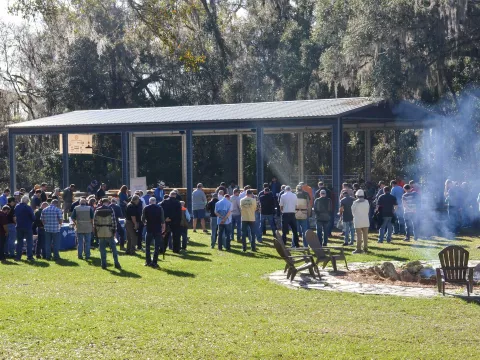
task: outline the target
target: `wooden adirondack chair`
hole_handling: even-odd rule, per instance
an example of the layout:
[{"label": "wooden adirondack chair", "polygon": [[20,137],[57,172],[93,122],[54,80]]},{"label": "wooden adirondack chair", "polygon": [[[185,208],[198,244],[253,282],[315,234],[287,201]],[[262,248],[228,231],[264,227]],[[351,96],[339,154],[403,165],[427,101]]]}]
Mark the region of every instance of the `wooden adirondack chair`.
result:
[{"label": "wooden adirondack chair", "polygon": [[[281,234],[279,230],[277,230],[275,234],[276,234],[275,238],[279,243],[279,244],[283,246],[286,255],[288,256],[292,256],[292,252],[298,252],[303,254],[310,255],[309,248],[303,248],[305,247],[297,248],[291,248],[287,247],[283,241]],[[301,258],[297,258],[294,262],[298,263],[303,261]],[[288,269],[288,265],[286,265],[285,268],[284,272],[286,273]]]},{"label": "wooden adirondack chair", "polygon": [[[279,241],[275,238],[274,243],[275,247],[279,255],[283,258],[286,263],[287,269],[287,279],[293,281],[295,277],[298,272],[303,270],[308,269],[310,274],[314,279],[316,277],[315,273],[320,277],[318,268],[314,260],[312,255],[301,255],[295,256],[287,255],[287,251],[286,253],[285,250],[284,244]],[[297,266],[296,264],[300,261],[303,265]]]},{"label": "wooden adirondack chair", "polygon": [[469,256],[469,252],[460,246],[453,245],[445,248],[438,254],[440,259],[441,267],[436,269],[438,291],[443,293],[445,296],[445,284],[450,283],[458,285],[466,285],[468,297],[473,290],[473,274],[474,270],[472,267],[468,267]]},{"label": "wooden adirondack chair", "polygon": [[[314,254],[316,258],[316,262],[317,266],[320,262],[323,262],[323,266],[322,269],[326,267],[329,262],[331,262],[334,271],[337,272],[337,260],[345,260],[346,269],[348,270],[348,266],[346,258],[344,252],[344,248],[334,247],[324,247],[320,242],[316,234],[313,230],[309,229],[306,233],[305,237],[307,242]],[[335,254],[332,251],[339,252]]]}]

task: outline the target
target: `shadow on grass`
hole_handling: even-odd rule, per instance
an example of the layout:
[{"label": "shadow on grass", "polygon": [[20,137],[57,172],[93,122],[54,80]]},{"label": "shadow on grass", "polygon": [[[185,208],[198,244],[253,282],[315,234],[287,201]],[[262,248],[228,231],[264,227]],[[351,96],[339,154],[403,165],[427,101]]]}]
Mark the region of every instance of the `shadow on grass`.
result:
[{"label": "shadow on grass", "polygon": [[201,256],[191,254],[193,253],[188,251],[187,252],[179,253],[181,254],[170,253],[170,255],[176,256],[187,260],[196,261],[212,261],[211,259]]},{"label": "shadow on grass", "polygon": [[189,239],[188,244],[190,246],[205,247],[209,247],[208,246],[207,244],[202,244],[204,243],[197,242],[190,240]]},{"label": "shadow on grass", "polygon": [[[401,249],[399,248],[389,248],[378,246],[369,246],[368,249],[371,249],[381,251],[387,251],[385,252],[393,251],[397,251]],[[398,244],[393,244],[396,245]],[[348,245],[351,246],[353,245]]]},{"label": "shadow on grass", "polygon": [[79,264],[78,263],[64,258],[59,258],[61,259],[55,260],[55,263],[60,266],[68,267],[79,266]]},{"label": "shadow on grass", "polygon": [[257,249],[256,253],[250,250],[252,249],[248,248],[247,249],[246,253],[241,250],[233,248],[231,248],[229,252],[233,254],[242,256],[246,257],[263,259],[272,258],[278,258],[280,257],[261,252]]},{"label": "shadow on grass", "polygon": [[377,253],[373,254],[371,254],[381,258],[396,261],[404,262],[406,261],[410,261],[410,258],[397,256],[393,255],[385,255]]},{"label": "shadow on grass", "polygon": [[45,268],[50,266],[49,262],[45,261],[32,261],[30,262],[26,262],[27,264],[32,266],[37,267]]},{"label": "shadow on grass", "polygon": [[173,270],[160,267],[159,269],[158,267],[158,271],[161,271],[173,276],[182,277],[194,278],[195,276],[195,274],[183,271],[177,270]]},{"label": "shadow on grass", "polygon": [[106,269],[111,275],[121,277],[136,278],[140,278],[142,277],[138,274],[125,270],[122,268],[121,270],[117,270],[114,268],[108,268]]},{"label": "shadow on grass", "polygon": [[14,261],[9,259],[4,259],[6,260],[2,260],[1,265],[8,265],[6,266],[13,265],[19,265],[18,263]]}]

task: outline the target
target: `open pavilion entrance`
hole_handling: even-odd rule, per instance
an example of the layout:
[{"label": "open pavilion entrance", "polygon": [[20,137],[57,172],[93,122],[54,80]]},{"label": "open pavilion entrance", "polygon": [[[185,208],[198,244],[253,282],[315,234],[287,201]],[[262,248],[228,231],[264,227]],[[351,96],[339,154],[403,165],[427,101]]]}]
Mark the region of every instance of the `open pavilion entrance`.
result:
[{"label": "open pavilion entrance", "polygon": [[[101,134],[114,133],[119,134],[119,153],[121,157],[121,183],[129,186],[130,178],[143,170],[154,182],[157,174],[148,175],[148,163],[141,163],[139,150],[152,151],[151,145],[141,145],[147,137],[160,138],[171,143],[177,150],[163,154],[151,152],[156,156],[177,163],[177,170],[170,174],[176,183],[181,183],[187,190],[187,205],[191,205],[191,190],[197,177],[201,180],[201,174],[195,173],[195,162],[200,163],[194,156],[194,143],[194,138],[209,137],[227,137],[232,140],[230,163],[230,171],[234,171],[236,163],[238,185],[245,185],[246,175],[255,179],[250,185],[260,188],[270,175],[283,171],[291,185],[301,180],[315,184],[322,176],[327,184],[332,184],[334,194],[338,194],[346,177],[345,168],[345,155],[349,153],[345,132],[363,134],[363,144],[364,178],[368,180],[371,172],[371,155],[372,131],[402,129],[430,129],[439,125],[439,117],[420,107],[409,103],[396,106],[382,100],[366,98],[310,100],[301,101],[173,107],[75,111],[46,118],[15,124],[9,126],[9,156],[11,189],[17,189],[17,168],[15,148],[16,137],[21,135],[62,134],[63,149],[68,149],[68,134]],[[70,183],[70,158],[67,150],[61,156],[63,187]],[[270,154],[277,145],[271,139],[276,137],[288,139],[288,150],[278,159]],[[255,163],[255,171],[251,171],[253,159]],[[362,157],[361,151],[355,157]],[[246,143],[251,144],[246,151]]]}]

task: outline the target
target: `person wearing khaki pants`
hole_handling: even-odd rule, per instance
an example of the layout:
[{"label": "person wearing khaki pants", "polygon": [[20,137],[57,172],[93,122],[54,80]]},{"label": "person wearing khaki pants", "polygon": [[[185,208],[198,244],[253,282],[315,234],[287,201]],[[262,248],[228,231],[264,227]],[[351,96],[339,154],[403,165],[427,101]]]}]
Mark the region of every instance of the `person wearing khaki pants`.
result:
[{"label": "person wearing khaki pants", "polygon": [[363,252],[368,252],[368,233],[369,227],[365,227],[363,228],[356,228],[357,244],[357,248],[355,253],[361,253],[362,251],[362,243],[363,245]]},{"label": "person wearing khaki pants", "polygon": [[[357,237],[357,249],[352,254],[357,254],[368,251],[368,231],[370,224],[369,217],[369,213],[370,207],[369,202],[365,199],[365,195],[363,189],[359,189],[356,193],[357,200],[353,202],[352,208],[352,212],[354,219],[354,226],[356,231]],[[361,249],[363,244],[363,250]]]}]

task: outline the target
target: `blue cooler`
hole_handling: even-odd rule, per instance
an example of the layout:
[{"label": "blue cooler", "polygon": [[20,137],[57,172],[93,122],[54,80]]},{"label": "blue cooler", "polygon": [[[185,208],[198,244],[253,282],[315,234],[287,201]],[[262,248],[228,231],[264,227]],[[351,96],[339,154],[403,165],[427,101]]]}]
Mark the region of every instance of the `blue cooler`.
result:
[{"label": "blue cooler", "polygon": [[59,250],[63,251],[64,250],[76,249],[76,237],[75,230],[68,225],[69,224],[63,224],[60,230],[60,243]]}]

